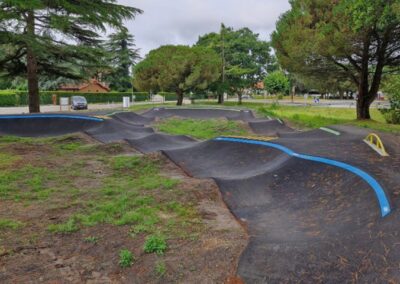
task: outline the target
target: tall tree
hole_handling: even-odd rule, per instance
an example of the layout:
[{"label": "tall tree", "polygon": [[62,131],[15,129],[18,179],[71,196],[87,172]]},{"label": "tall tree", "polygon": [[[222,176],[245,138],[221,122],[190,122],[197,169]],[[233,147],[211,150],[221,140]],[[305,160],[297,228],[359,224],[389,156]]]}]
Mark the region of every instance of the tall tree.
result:
[{"label": "tall tree", "polygon": [[12,47],[0,62],[0,73],[5,72],[10,75],[17,75],[24,76],[28,79],[29,107],[30,112],[40,112],[39,87],[39,75],[44,74],[52,76],[60,76],[70,78],[79,78],[83,75],[70,66],[77,66],[89,67],[103,56],[99,32],[106,32],[107,27],[122,29],[124,20],[131,19],[141,11],[135,8],[117,4],[117,0],[56,0],[37,0],[33,1],[19,0],[0,0],[0,45],[11,45]]},{"label": "tall tree", "polygon": [[176,92],[178,98],[177,105],[182,105],[184,92],[203,90],[207,88],[211,84],[219,79],[221,75],[221,69],[222,63],[220,57],[213,50],[200,47],[176,46],[168,45],[159,48],[150,52],[145,59],[136,65],[134,69],[134,85],[136,89],[143,91],[151,91],[155,92],[160,91]]},{"label": "tall tree", "polygon": [[262,80],[266,73],[269,66],[273,61],[270,53],[271,51],[269,43],[260,39],[258,34],[254,33],[249,28],[244,28],[237,30],[222,25],[219,33],[211,33],[201,36],[195,46],[201,46],[213,49],[220,55],[223,60],[223,74],[220,81],[213,85],[214,90],[217,90],[219,98],[219,103],[223,103],[223,93],[226,92],[239,95],[239,101],[244,88],[253,88],[255,84]]},{"label": "tall tree", "polygon": [[140,58],[139,53],[139,49],[135,48],[134,38],[127,29],[123,29],[118,32],[110,35],[108,40],[105,45],[108,54],[106,58],[107,62],[111,63],[112,68],[108,74],[107,73],[104,79],[110,83],[110,87],[119,91],[126,91],[132,88],[132,79],[131,74],[132,66],[138,62],[136,61]]},{"label": "tall tree", "polygon": [[344,77],[351,81],[358,90],[357,113],[358,119],[370,119],[369,107],[376,97],[379,89],[383,73],[386,67],[392,71],[399,68],[400,60],[400,0],[344,0],[340,1],[322,0],[291,0],[291,10],[284,14],[277,23],[276,31],[272,35],[272,43],[281,65],[290,72],[296,73],[306,77],[317,77],[324,73],[339,79]]}]

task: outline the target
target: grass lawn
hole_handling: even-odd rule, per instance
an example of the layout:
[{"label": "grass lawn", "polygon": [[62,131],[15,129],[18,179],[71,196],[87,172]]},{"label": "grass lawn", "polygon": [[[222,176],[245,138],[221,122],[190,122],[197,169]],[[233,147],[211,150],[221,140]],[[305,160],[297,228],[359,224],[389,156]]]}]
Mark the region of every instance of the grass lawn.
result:
[{"label": "grass lawn", "polygon": [[[125,144],[98,144],[82,134],[55,138],[36,139],[7,137],[0,137],[0,261],[4,269],[0,276],[0,282],[25,283],[35,275],[40,275],[52,282],[63,279],[73,282],[80,282],[84,279],[96,282],[128,281],[145,283],[158,281],[175,282],[195,281],[207,262],[213,262],[210,281],[222,282],[229,272],[224,269],[216,269],[238,257],[245,242],[240,227],[225,231],[207,224],[201,214],[209,207],[200,208],[204,198],[214,200],[213,207],[220,201],[215,184],[188,178],[160,154],[139,155]],[[210,238],[217,245],[208,251],[202,250]],[[229,247],[232,253],[217,254],[221,248]],[[203,260],[197,260],[196,254],[201,254]],[[72,272],[69,276],[62,274],[67,270]],[[97,273],[91,279],[92,271]],[[230,216],[227,209],[224,214]]]},{"label": "grass lawn", "polygon": [[188,135],[193,137],[199,139],[205,140],[214,138],[218,136],[243,136],[250,135],[249,131],[246,127],[244,123],[237,121],[231,121],[223,119],[215,119],[203,120],[191,119],[172,118],[163,120],[154,125],[157,130],[163,132],[175,135]]},{"label": "grass lawn", "polygon": [[[288,106],[272,104],[255,103],[245,102],[239,107],[246,107],[255,110],[257,114],[263,117],[267,117],[268,116],[281,118],[300,128],[317,128],[337,124],[349,124],[381,131],[396,133],[400,133],[400,125],[387,124],[380,112],[376,109],[371,109],[372,121],[356,121],[356,110],[348,108],[339,108],[308,106]],[[235,107],[239,106],[234,102],[225,102],[225,106]],[[207,105],[216,105],[216,103],[207,103]]]}]

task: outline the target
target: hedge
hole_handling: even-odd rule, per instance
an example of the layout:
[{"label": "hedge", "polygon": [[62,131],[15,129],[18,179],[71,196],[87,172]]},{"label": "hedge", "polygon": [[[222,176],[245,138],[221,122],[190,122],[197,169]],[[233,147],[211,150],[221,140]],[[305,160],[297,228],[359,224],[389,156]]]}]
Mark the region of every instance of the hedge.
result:
[{"label": "hedge", "polygon": [[[122,97],[127,96],[131,97],[133,94],[135,97],[135,101],[139,102],[141,101],[145,101],[149,99],[149,94],[146,92],[121,92],[99,93],[83,93],[71,92],[49,91],[40,92],[40,103],[44,105],[49,105],[53,103],[53,95],[57,95],[57,104],[59,104],[59,97],[83,96],[87,99],[88,103],[97,103],[118,102],[122,102]],[[0,93],[0,106],[23,106],[28,105],[28,93],[25,91],[5,91]]]},{"label": "hedge", "polygon": [[176,101],[177,99],[177,94],[172,92],[159,92],[158,95],[160,95],[164,97],[165,97],[165,101]]}]

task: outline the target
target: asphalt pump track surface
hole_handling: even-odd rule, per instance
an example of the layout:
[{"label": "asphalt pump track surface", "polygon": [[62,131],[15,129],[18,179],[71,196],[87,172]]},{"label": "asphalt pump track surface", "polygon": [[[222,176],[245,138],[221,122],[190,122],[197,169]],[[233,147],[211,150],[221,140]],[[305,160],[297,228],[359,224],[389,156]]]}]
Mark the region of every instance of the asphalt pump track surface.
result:
[{"label": "asphalt pump track surface", "polygon": [[[348,126],[332,127],[340,136],[321,130],[302,132],[294,131],[277,120],[257,120],[251,111],[196,109],[171,109],[155,108],[141,115],[127,112],[115,114],[109,119],[70,115],[24,116],[0,116],[0,135],[51,136],[83,131],[104,143],[124,140],[143,153],[161,151],[191,176],[214,179],[220,188],[223,198],[233,214],[247,227],[250,242],[239,260],[238,275],[247,283],[347,283],[351,282],[368,283],[400,283],[400,215],[398,210],[400,190],[400,138],[386,133],[382,138],[391,157],[381,157],[362,141],[368,133],[366,130]],[[208,141],[198,141],[186,136],[175,136],[154,132],[150,125],[154,120],[175,116],[204,119],[223,117],[247,122],[255,132],[280,137],[269,142],[241,138],[221,137]]]}]

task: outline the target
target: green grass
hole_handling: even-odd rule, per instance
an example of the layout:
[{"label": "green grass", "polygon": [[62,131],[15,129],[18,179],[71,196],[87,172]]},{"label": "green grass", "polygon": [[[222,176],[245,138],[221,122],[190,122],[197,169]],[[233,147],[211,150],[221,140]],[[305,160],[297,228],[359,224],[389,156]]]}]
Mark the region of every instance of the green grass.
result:
[{"label": "green grass", "polygon": [[18,221],[16,221],[8,219],[0,219],[0,231],[9,229],[14,230],[18,229],[24,226],[24,224]]},{"label": "green grass", "polygon": [[16,162],[22,159],[21,158],[20,156],[13,155],[6,153],[0,153],[0,169],[9,167],[13,165]]},{"label": "green grass", "polygon": [[210,139],[214,138],[218,136],[228,135],[235,136],[233,135],[241,136],[249,134],[247,130],[240,122],[235,121],[231,121],[220,119],[201,120],[189,119],[182,119],[173,118],[169,119],[163,120],[156,125],[156,127],[159,131],[175,135],[188,135],[198,139]]},{"label": "green grass", "polygon": [[53,188],[48,186],[48,183],[58,180],[62,180],[62,173],[56,169],[55,171],[50,171],[44,167],[34,166],[28,163],[19,168],[15,169],[11,166],[7,168],[0,168],[0,199],[25,200],[45,200],[56,190]]},{"label": "green grass", "polygon": [[58,224],[52,224],[48,226],[48,230],[53,233],[70,233],[78,231],[79,229],[75,218],[69,218],[67,222]]},{"label": "green grass", "polygon": [[95,244],[99,241],[99,238],[98,237],[90,236],[88,238],[87,236],[84,240],[85,242]]},{"label": "green grass", "polygon": [[133,253],[126,249],[124,249],[119,252],[119,259],[120,257],[119,263],[120,267],[124,268],[131,267],[134,261],[134,257]]},{"label": "green grass", "polygon": [[[371,112],[372,120],[368,121],[360,121],[356,120],[356,110],[353,108],[341,108],[310,106],[288,106],[276,104],[269,104],[245,102],[239,107],[244,107],[252,109],[258,113],[261,117],[267,117],[267,116],[280,118],[286,120],[300,128],[316,128],[339,124],[348,124],[380,131],[396,133],[400,133],[400,125],[395,125],[386,123],[382,114],[377,109],[371,108]],[[223,105],[231,107],[238,107],[237,103],[233,102],[227,102]],[[216,105],[216,103],[207,103],[207,105]]]},{"label": "green grass", "polygon": [[162,278],[165,274],[167,270],[166,265],[164,261],[158,261],[155,266],[154,270],[156,274],[159,278]]},{"label": "green grass", "polygon": [[161,235],[157,234],[159,235],[152,235],[147,238],[144,245],[144,251],[147,253],[155,253],[159,255],[163,255],[167,249],[167,244],[165,236]]}]

